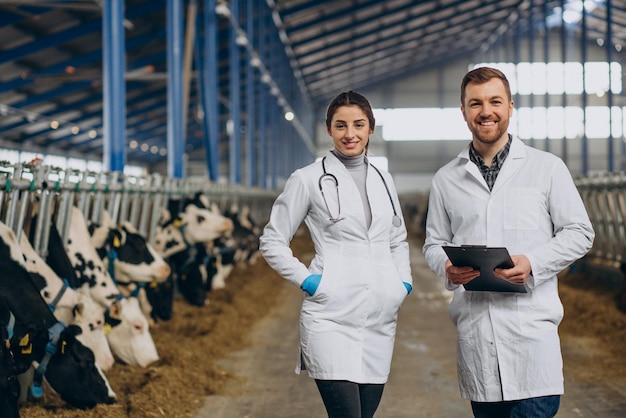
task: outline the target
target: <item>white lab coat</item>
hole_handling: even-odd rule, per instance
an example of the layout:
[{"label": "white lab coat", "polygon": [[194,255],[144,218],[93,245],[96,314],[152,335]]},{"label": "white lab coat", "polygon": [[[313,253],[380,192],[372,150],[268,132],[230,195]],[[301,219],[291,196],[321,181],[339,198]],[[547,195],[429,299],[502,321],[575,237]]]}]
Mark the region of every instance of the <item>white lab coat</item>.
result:
[{"label": "white lab coat", "polygon": [[[283,277],[299,287],[309,274],[322,274],[322,279],[313,297],[304,294],[300,318],[300,353],[295,372],[306,369],[310,377],[329,380],[347,380],[359,383],[385,384],[389,373],[396,329],[397,311],[408,293],[402,282],[412,283],[409,260],[409,252],[404,221],[399,228],[392,225],[393,209],[381,178],[372,167],[368,167],[366,185],[372,216],[371,227],[367,230],[362,198],[347,168],[329,151],[325,159],[326,171],[337,177],[342,220],[335,223],[330,220],[318,183],[323,171],[320,161],[295,171],[289,178],[283,191],[274,203],[268,223],[260,240],[260,250],[269,265]],[[292,255],[289,244],[303,219],[308,227],[315,247],[315,257],[308,267]],[[335,183],[327,177],[323,181],[326,199],[333,217],[337,217],[338,207]],[[393,180],[387,172],[381,171],[390,190],[398,215],[402,216]]]},{"label": "white lab coat", "polygon": [[469,158],[469,145],[453,160],[439,170],[433,178],[429,201],[426,239],[423,250],[427,261],[433,271],[444,277],[447,257],[440,246],[470,244],[507,247],[512,255],[525,254],[532,265],[532,274],[527,283],[528,294],[465,291],[464,286],[456,286],[446,279],[446,286],[455,292],[448,312],[458,331],[457,363],[461,394],[464,398],[479,402],[491,402],[563,394],[562,360],[557,329],[563,315],[563,308],[557,292],[557,273],[586,254],[593,244],[594,232],[583,203],[565,164],[556,156],[527,146],[515,137],[491,193],[477,166]]}]

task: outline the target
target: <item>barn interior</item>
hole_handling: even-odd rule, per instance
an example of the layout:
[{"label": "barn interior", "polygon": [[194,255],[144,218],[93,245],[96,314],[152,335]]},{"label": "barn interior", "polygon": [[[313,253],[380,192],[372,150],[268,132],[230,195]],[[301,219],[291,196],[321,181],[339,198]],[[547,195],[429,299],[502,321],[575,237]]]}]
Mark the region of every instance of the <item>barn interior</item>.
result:
[{"label": "barn interior", "polygon": [[[368,148],[373,162],[390,173],[400,196],[407,227],[421,240],[430,182],[435,172],[472,140],[460,110],[460,82],[466,71],[484,64],[502,69],[511,82],[515,108],[509,130],[528,145],[554,154],[565,162],[576,183],[597,234],[582,270],[599,286],[607,286],[615,294],[608,304],[626,311],[626,282],[623,275],[626,256],[626,68],[626,2],[613,0],[50,0],[1,0],[0,5],[0,220],[20,235],[32,216],[27,211],[36,199],[50,211],[33,225],[35,251],[47,255],[47,228],[54,223],[67,240],[71,207],[77,204],[88,219],[99,222],[105,209],[116,222],[130,222],[153,244],[159,220],[157,210],[166,206],[169,199],[182,199],[201,193],[213,200],[222,212],[243,207],[262,223],[291,173],[322,157],[332,146],[324,121],[328,102],[342,91],[355,90],[369,98],[378,120]],[[57,404],[57,415],[72,415]],[[218,380],[219,372],[212,368],[210,377]]]}]

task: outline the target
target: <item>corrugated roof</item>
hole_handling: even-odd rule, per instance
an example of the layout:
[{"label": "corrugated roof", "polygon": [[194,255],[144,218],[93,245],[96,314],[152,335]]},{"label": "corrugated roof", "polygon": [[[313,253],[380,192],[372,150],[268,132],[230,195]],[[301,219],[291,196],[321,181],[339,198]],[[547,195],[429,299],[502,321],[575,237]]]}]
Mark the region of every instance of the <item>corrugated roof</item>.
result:
[{"label": "corrugated roof", "polygon": [[[424,1],[402,0],[304,0],[254,1],[254,20],[268,16],[266,27],[281,39],[281,51],[267,51],[260,58],[280,87],[289,94],[300,96],[314,107],[323,106],[334,93],[345,88],[359,89],[441,66],[463,57],[474,57],[494,44],[513,27],[522,33],[553,30],[544,18],[567,2],[561,1],[498,0],[442,0]],[[99,0],[66,1],[4,0],[0,2],[0,145],[27,150],[65,152],[101,158],[103,129],[102,8]],[[167,60],[166,1],[126,0],[125,9],[127,142],[133,140],[159,151],[167,147]],[[220,16],[218,39],[221,127],[222,158],[228,151],[225,124],[229,104],[228,83],[229,20]],[[195,78],[191,84],[187,124],[187,152],[204,148],[204,130],[198,115],[199,94]],[[607,37],[607,2],[592,2],[599,4],[587,16],[586,36],[591,40]],[[623,0],[610,3],[613,43],[626,44],[626,5]],[[163,154],[128,148],[127,163],[151,164],[168,158]],[[246,31],[248,1],[239,1],[240,14],[235,18],[242,30]],[[258,45],[258,21],[254,33],[247,35],[254,47]],[[49,127],[52,120],[61,121],[58,129]],[[286,80],[294,76],[298,91]],[[284,68],[290,69],[291,77],[284,77]],[[206,2],[198,1],[200,11]]]}]

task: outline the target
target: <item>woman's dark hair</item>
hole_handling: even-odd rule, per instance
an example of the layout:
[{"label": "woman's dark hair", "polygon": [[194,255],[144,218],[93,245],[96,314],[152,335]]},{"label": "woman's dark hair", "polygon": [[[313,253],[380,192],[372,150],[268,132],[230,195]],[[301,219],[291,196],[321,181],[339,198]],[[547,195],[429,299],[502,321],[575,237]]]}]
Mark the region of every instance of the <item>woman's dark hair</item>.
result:
[{"label": "woman's dark hair", "polygon": [[508,96],[508,100],[511,101],[511,92],[509,83],[504,73],[497,69],[489,67],[479,67],[467,73],[464,77],[461,84],[461,104],[464,105],[465,94],[465,90],[468,84],[473,83],[478,84],[482,84],[487,82],[494,78],[500,79],[504,86]]},{"label": "woman's dark hair", "polygon": [[326,126],[329,131],[330,129],[333,116],[339,107],[344,106],[358,106],[365,114],[367,116],[370,128],[373,132],[375,125],[375,120],[372,108],[369,102],[365,97],[358,93],[353,91],[347,91],[341,93],[332,100],[327,108],[326,117]]}]

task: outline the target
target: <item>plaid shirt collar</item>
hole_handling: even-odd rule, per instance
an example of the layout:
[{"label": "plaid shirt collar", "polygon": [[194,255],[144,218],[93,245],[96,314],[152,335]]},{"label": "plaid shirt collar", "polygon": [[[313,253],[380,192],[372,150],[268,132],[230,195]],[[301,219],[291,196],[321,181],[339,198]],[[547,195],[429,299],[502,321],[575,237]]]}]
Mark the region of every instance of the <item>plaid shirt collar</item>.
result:
[{"label": "plaid shirt collar", "polygon": [[488,167],[481,156],[475,150],[473,143],[470,144],[469,155],[472,162],[476,164],[485,180],[490,190],[492,190],[498,174],[508,155],[512,141],[512,137],[509,133],[509,138],[506,144],[493,158],[491,167]]}]

